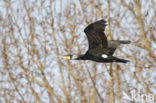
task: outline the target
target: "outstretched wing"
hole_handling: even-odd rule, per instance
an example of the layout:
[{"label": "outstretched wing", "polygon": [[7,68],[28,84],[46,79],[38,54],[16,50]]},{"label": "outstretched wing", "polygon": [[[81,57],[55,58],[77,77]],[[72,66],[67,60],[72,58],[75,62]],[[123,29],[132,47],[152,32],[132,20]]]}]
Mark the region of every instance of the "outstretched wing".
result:
[{"label": "outstretched wing", "polygon": [[94,55],[97,51],[97,53],[103,53],[108,51],[106,51],[108,47],[108,45],[107,38],[105,34],[104,35],[104,31],[106,26],[107,25],[105,20],[103,19],[98,21],[97,21],[87,26],[84,30],[85,34],[86,33],[89,43],[89,47],[88,52],[95,52]]}]

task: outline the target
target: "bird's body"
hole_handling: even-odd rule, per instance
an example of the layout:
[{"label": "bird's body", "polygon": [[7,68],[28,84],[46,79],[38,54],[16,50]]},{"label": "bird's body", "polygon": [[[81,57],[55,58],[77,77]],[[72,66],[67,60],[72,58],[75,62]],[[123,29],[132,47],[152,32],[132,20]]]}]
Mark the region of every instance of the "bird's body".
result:
[{"label": "bird's body", "polygon": [[85,54],[81,55],[68,55],[63,58],[74,60],[90,60],[98,62],[108,62],[106,63],[112,62],[116,62],[127,63],[128,61],[129,60],[120,59],[116,57],[113,56],[114,53],[117,47],[121,44],[128,44],[131,42],[129,41],[110,40],[107,40],[107,38],[105,34],[104,33],[105,28],[107,24],[106,25],[106,21],[102,19],[102,20],[97,21],[87,26],[84,30],[84,32],[85,32],[88,39],[89,45],[88,51]]}]

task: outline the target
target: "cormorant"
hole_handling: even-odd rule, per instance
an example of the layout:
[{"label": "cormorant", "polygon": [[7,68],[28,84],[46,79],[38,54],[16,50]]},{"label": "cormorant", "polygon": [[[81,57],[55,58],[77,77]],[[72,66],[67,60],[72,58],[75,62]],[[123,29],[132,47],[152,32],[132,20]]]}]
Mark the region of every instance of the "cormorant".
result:
[{"label": "cormorant", "polygon": [[88,39],[89,45],[88,51],[84,54],[79,55],[75,54],[77,55],[67,55],[62,58],[73,60],[90,60],[98,62],[104,62],[108,63],[113,62],[117,62],[126,63],[130,61],[127,60],[118,58],[113,56],[114,53],[117,47],[121,44],[130,44],[130,41],[114,40],[107,40],[107,38],[104,32],[105,28],[107,25],[105,20],[103,19],[98,21],[97,21],[93,23],[92,23],[85,28],[84,31]]}]

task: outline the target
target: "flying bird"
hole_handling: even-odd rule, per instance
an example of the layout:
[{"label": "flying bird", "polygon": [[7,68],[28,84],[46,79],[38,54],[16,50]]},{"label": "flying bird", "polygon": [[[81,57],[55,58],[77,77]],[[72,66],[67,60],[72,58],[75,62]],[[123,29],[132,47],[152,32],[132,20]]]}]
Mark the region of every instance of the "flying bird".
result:
[{"label": "flying bird", "polygon": [[88,39],[89,46],[87,52],[84,54],[79,54],[67,55],[63,56],[64,59],[75,60],[90,60],[98,62],[103,62],[107,63],[116,62],[126,63],[130,61],[127,60],[118,58],[114,56],[113,55],[117,47],[121,44],[130,44],[130,41],[118,40],[107,40],[107,38],[104,32],[105,28],[107,25],[105,20],[103,19],[98,21],[97,21],[88,25],[84,30],[85,33]]}]

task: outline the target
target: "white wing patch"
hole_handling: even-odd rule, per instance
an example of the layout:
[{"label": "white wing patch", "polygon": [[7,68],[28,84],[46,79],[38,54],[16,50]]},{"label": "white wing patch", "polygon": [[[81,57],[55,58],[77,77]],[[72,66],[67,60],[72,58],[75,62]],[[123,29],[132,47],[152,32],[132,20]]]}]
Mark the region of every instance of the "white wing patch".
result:
[{"label": "white wing patch", "polygon": [[107,58],[108,56],[106,54],[102,54],[102,58]]}]

